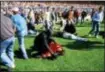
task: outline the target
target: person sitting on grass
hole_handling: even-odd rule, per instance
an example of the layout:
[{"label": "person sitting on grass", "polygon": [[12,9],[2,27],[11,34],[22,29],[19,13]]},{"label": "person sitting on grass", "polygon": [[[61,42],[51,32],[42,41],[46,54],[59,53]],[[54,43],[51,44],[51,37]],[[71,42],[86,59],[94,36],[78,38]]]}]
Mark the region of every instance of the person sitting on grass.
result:
[{"label": "person sitting on grass", "polygon": [[43,31],[37,36],[36,37],[34,41],[34,46],[33,44],[32,50],[34,50],[38,51],[38,56],[42,57],[43,58],[49,58],[54,59],[58,56],[56,55],[62,55],[63,54],[63,50],[61,46],[55,42],[52,38],[52,30],[48,29],[49,30]]},{"label": "person sitting on grass", "polygon": [[[72,14],[73,14],[73,7],[72,6],[70,11],[69,10],[63,13],[65,13],[65,15],[62,15],[63,18],[61,23],[62,23],[61,26],[60,30],[61,32],[59,32],[56,35],[60,37],[63,37],[63,38],[70,38],[74,40],[77,40],[77,41],[88,41],[88,39],[85,38],[81,38],[81,37],[77,36],[77,33],[76,33],[76,27],[75,26],[74,18]],[[70,11],[72,11],[70,12]],[[71,14],[70,14],[71,13]]]}]

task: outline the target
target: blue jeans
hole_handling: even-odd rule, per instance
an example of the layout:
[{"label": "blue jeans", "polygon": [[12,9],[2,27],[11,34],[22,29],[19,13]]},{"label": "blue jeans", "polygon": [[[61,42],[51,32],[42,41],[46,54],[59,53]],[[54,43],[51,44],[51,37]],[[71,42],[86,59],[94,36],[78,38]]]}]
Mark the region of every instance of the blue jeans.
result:
[{"label": "blue jeans", "polygon": [[92,28],[90,32],[88,33],[95,35],[93,36],[97,36],[99,32],[99,27],[100,23],[96,21],[93,21],[92,24]]},{"label": "blue jeans", "polygon": [[88,39],[76,36],[76,35],[66,32],[63,32],[63,37],[66,38],[70,38],[74,40],[81,41],[88,41]]},{"label": "blue jeans", "polygon": [[16,37],[18,38],[19,47],[22,53],[24,58],[28,58],[27,53],[25,47],[24,40],[24,36],[20,36]]},{"label": "blue jeans", "polygon": [[13,67],[12,66],[14,63],[14,54],[13,49],[14,41],[14,37],[10,37],[12,38],[9,38],[1,42],[0,43],[0,59],[3,64],[9,67]]}]

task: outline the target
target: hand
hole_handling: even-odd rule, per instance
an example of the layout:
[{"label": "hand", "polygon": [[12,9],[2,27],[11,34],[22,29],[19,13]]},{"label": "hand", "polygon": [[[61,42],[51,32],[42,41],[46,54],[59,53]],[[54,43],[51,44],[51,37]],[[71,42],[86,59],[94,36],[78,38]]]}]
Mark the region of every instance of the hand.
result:
[{"label": "hand", "polygon": [[56,53],[52,54],[55,56],[58,56],[58,54]]}]

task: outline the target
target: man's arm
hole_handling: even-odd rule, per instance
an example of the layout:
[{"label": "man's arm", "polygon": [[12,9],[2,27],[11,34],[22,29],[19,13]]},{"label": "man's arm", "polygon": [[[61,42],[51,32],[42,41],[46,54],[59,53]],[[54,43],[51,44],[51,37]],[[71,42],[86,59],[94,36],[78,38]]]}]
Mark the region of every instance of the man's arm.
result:
[{"label": "man's arm", "polygon": [[49,46],[47,42],[47,39],[44,39],[44,42],[46,47],[50,52],[51,54],[55,54],[54,53]]},{"label": "man's arm", "polygon": [[55,54],[54,53],[49,46],[48,43],[46,34],[43,33],[44,43],[45,47],[49,50],[51,54]]}]

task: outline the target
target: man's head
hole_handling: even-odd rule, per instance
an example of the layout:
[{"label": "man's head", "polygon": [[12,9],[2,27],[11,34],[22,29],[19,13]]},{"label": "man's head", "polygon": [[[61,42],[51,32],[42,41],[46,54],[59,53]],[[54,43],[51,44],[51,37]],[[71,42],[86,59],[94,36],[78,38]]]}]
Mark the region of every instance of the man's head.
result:
[{"label": "man's head", "polygon": [[17,7],[13,7],[12,10],[13,14],[17,14],[19,12],[19,8]]},{"label": "man's head", "polygon": [[47,8],[47,11],[51,10],[50,9],[49,5]]},{"label": "man's head", "polygon": [[53,6],[52,11],[55,11],[55,8]]},{"label": "man's head", "polygon": [[70,10],[73,10],[74,9],[74,5],[73,7],[72,5]]},{"label": "man's head", "polygon": [[99,10],[100,13],[103,9],[103,7],[101,5],[98,10]]}]

